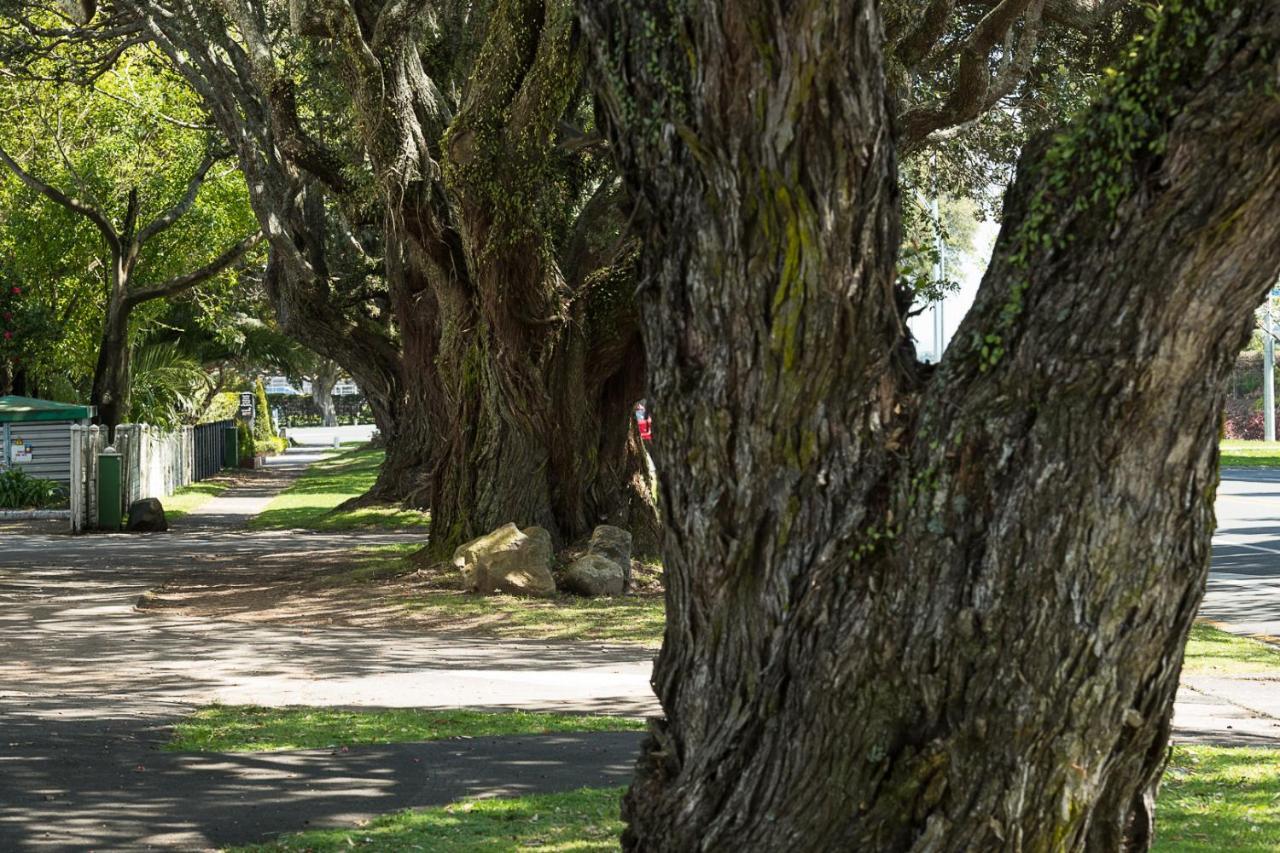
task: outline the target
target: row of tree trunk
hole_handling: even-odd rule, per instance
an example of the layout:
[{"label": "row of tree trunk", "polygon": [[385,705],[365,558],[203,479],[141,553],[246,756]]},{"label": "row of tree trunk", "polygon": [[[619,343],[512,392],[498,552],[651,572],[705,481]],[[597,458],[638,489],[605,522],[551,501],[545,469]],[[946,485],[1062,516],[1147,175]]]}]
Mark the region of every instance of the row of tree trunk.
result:
[{"label": "row of tree trunk", "polygon": [[[643,388],[657,418],[669,622],[654,681],[666,716],[654,724],[625,806],[631,850],[1115,850],[1147,848],[1183,650],[1207,574],[1222,388],[1257,303],[1280,269],[1274,211],[1280,195],[1280,103],[1273,97],[1280,10],[1271,0],[1171,2],[1089,111],[1025,152],[992,263],[954,345],[936,368],[916,360],[896,286],[899,134],[886,80],[887,48],[876,0],[780,4],[767,0],[581,0],[579,26],[568,0],[499,1],[455,110],[424,71],[417,4],[309,1],[307,26],[339,62],[376,187],[394,340],[380,319],[334,312],[333,229],[311,227],[339,216],[347,178],[299,131],[253,2],[228,2],[238,39],[203,20],[197,3],[125,2],[204,98],[238,153],[271,246],[281,323],[326,345],[370,393],[391,443],[384,484],[430,505],[439,549],[508,521],[543,524],[564,540],[649,507],[628,414]],[[626,190],[620,235],[584,265],[549,244],[533,202],[587,48],[603,127]],[[992,5],[991,22],[1044,10],[1046,3],[1010,0]]]}]

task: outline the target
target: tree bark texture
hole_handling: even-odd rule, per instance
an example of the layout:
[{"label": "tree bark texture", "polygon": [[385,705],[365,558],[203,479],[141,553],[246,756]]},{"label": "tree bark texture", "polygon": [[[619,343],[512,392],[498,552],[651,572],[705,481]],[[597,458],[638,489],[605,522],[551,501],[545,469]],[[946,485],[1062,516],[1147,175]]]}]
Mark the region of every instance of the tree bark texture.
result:
[{"label": "tree bark texture", "polygon": [[89,401],[96,409],[96,420],[111,430],[128,419],[130,411],[130,387],[131,383],[129,330],[132,308],[124,299],[123,290],[112,290],[104,316],[103,328]]},{"label": "tree bark texture", "polygon": [[331,360],[324,359],[310,377],[312,396],[313,401],[321,415],[323,427],[334,427],[338,426],[335,403],[333,397],[333,391],[339,379],[339,366]]},{"label": "tree bark texture", "polygon": [[[634,476],[639,449],[628,441],[631,408],[642,395],[643,359],[634,307],[628,299],[635,252],[622,240],[578,254],[592,260],[566,272],[543,221],[548,207],[564,201],[544,198],[555,149],[555,134],[581,76],[582,51],[573,41],[574,13],[568,0],[505,0],[492,9],[485,40],[456,111],[450,110],[424,68],[414,36],[422,14],[389,6],[371,22],[336,3],[316,4],[346,63],[353,99],[386,206],[387,277],[402,341],[406,373],[411,375],[405,419],[424,426],[419,445],[430,449],[429,491],[414,498],[433,512],[432,545],[439,553],[508,522],[546,527],[559,542],[585,537],[601,521],[653,526],[652,498]],[[612,208],[601,203],[598,217],[606,227],[618,219]],[[597,195],[617,201],[607,186]]]},{"label": "tree bark texture", "polygon": [[1280,101],[1275,96],[1280,8],[1267,0],[1169,3],[1155,28],[1085,114],[1027,151],[1006,201],[1004,226],[975,304],[937,368],[918,363],[892,290],[898,235],[894,132],[885,95],[881,26],[874,1],[781,4],[769,0],[580,0],[595,83],[644,242],[642,310],[666,537],[667,631],[653,679],[666,716],[654,721],[624,806],[626,850],[1122,850],[1150,845],[1150,799],[1162,769],[1182,651],[1208,573],[1223,387],[1257,304],[1280,270],[1275,210],[1280,198]]}]

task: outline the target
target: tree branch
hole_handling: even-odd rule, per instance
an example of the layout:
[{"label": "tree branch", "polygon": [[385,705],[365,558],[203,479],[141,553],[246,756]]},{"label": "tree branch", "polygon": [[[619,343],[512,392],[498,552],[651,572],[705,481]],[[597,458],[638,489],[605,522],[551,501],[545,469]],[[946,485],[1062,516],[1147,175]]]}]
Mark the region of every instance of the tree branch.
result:
[{"label": "tree branch", "polygon": [[198,193],[209,171],[218,159],[212,152],[206,155],[189,181],[186,192],[179,202],[165,211],[145,226],[138,234],[137,239],[138,244],[144,244],[173,225],[180,218],[190,211],[196,199]]},{"label": "tree branch", "polygon": [[26,171],[0,146],[0,161],[29,188],[39,193],[68,210],[88,219],[100,230],[113,252],[121,252],[121,240],[110,220],[96,208],[76,198],[70,196]]},{"label": "tree branch", "polygon": [[228,249],[212,261],[196,270],[173,278],[163,284],[131,292],[126,298],[126,304],[130,307],[152,300],[171,297],[179,294],[214,277],[234,264],[249,250],[260,243],[264,238],[262,233],[258,231],[242,240]]},{"label": "tree branch", "polygon": [[945,33],[956,0],[932,0],[921,17],[919,24],[894,44],[893,55],[904,66],[910,68],[925,58]]},{"label": "tree branch", "polygon": [[[941,102],[909,109],[902,116],[902,152],[908,153],[924,144],[932,133],[973,119],[990,109],[1002,98],[1011,93],[1023,76],[1034,54],[1045,0],[1001,0],[978,24],[965,41],[953,88]],[[989,70],[991,50],[1008,36],[1020,18],[1023,22],[1022,32],[1011,54],[1007,48],[1001,68],[994,76]]]},{"label": "tree branch", "polygon": [[[1045,0],[1044,17],[1047,23],[1067,28],[1082,33],[1088,33],[1125,5],[1134,0]],[[998,5],[1002,0],[962,0],[964,6],[992,8]]]}]

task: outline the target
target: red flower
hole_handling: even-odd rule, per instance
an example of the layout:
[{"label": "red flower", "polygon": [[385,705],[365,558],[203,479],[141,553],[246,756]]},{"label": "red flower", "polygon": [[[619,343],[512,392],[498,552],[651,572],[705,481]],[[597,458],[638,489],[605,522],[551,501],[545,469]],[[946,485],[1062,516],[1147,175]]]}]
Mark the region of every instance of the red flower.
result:
[{"label": "red flower", "polygon": [[21,294],[21,288],[18,286],[13,286],[12,289],[12,293],[15,294]]},{"label": "red flower", "polygon": [[4,335],[4,339],[8,340],[13,338],[13,334],[12,331],[5,330]]}]

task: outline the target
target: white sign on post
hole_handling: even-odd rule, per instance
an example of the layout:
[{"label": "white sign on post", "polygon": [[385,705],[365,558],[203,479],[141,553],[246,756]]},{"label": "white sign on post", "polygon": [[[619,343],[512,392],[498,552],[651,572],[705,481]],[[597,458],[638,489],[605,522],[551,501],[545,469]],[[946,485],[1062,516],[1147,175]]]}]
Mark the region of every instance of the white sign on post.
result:
[{"label": "white sign on post", "polygon": [[16,439],[11,443],[10,454],[10,459],[13,464],[31,463],[33,459],[34,448],[30,445],[26,444],[22,439]]}]

